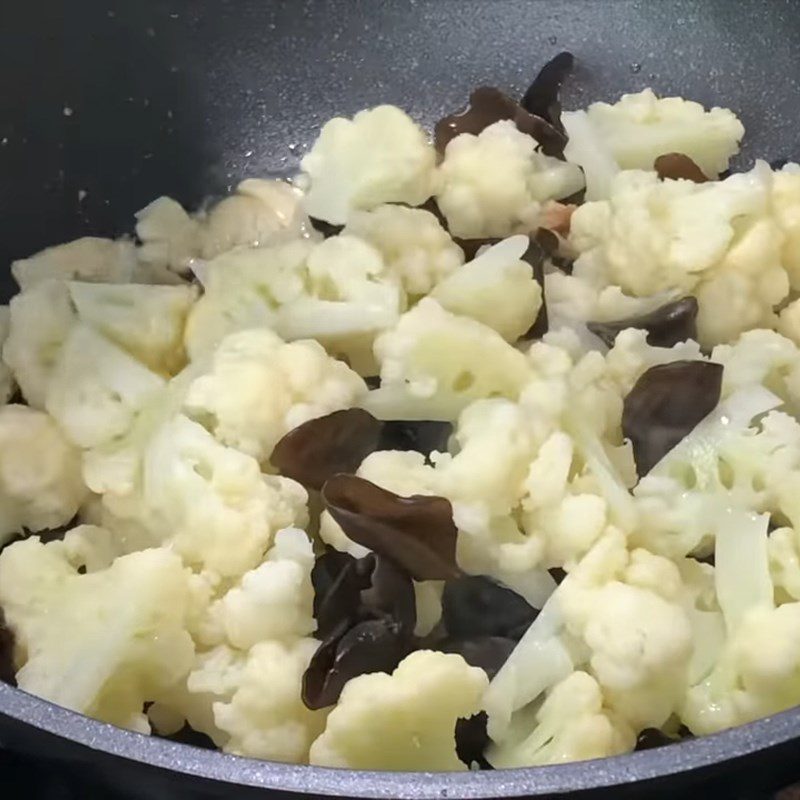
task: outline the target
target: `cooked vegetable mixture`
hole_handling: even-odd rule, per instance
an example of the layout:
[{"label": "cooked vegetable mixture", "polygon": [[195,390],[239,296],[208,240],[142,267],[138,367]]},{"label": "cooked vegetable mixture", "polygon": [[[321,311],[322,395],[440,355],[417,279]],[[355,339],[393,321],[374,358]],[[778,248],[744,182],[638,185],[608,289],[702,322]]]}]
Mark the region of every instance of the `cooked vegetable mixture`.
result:
[{"label": "cooked vegetable mixture", "polygon": [[170,737],[202,734],[225,752],[265,759],[360,769],[467,770],[546,764],[619,754],[728,728],[800,703],[800,166],[792,164],[729,170],[745,130],[733,112],[645,91],[562,114],[558,93],[574,59],[564,52],[547,65],[519,101],[495,88],[477,88],[466,110],[444,116],[431,136],[398,107],[382,106],[326,122],[293,184],[253,178],[209,210],[191,214],[165,196],[138,212],[135,239],[81,238],[12,264],[20,292],[1,313],[0,443],[0,677],[55,703],[133,730]]}]

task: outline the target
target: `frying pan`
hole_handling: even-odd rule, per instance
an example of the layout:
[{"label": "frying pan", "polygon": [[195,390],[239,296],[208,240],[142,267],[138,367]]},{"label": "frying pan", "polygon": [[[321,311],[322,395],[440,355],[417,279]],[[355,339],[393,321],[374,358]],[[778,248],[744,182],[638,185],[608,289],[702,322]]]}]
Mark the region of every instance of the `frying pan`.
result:
[{"label": "frying pan", "polygon": [[[46,246],[87,234],[116,235],[132,231],[132,213],[160,194],[169,194],[191,207],[224,193],[246,176],[291,174],[324,119],[383,102],[399,104],[426,126],[463,104],[471,87],[489,83],[519,93],[539,67],[561,49],[570,49],[580,62],[563,95],[567,109],[648,87],[736,109],[748,130],[742,168],[756,155],[770,159],[797,156],[800,91],[800,13],[792,0],[762,2],[594,0],[384,0],[127,0],[24,0],[1,5],[0,20],[0,288],[6,298],[14,292],[5,264]],[[347,772],[252,761],[122,731],[59,708],[0,684],[0,745],[62,761],[132,797],[263,797],[266,788],[276,797],[325,796],[420,798],[543,797],[574,791],[576,797],[654,797],[717,790],[728,799],[800,779],[800,709],[717,735],[613,759],[533,769],[457,774]]]}]

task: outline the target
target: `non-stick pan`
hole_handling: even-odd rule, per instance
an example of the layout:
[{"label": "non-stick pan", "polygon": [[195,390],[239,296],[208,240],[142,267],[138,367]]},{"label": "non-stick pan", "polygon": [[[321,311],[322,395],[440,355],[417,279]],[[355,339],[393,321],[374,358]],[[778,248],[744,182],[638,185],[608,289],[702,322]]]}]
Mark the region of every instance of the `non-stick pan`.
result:
[{"label": "non-stick pan", "polygon": [[[574,52],[579,64],[564,93],[567,108],[646,87],[736,109],[748,129],[742,167],[756,155],[769,159],[798,157],[800,109],[800,6],[791,0],[593,0],[72,0],[15,0],[0,8],[0,254],[2,290],[7,298],[13,291],[6,264],[43,247],[90,233],[112,235],[130,232],[133,213],[159,194],[170,194],[192,207],[221,194],[246,175],[290,174],[323,120],[383,102],[399,104],[425,125],[461,105],[472,87],[489,83],[519,92],[546,60],[564,48]],[[227,797],[319,795],[413,798],[546,796],[575,791],[579,797],[707,796],[715,786],[725,798],[748,796],[800,778],[800,709],[724,733],[619,758],[537,769],[456,774],[356,773],[244,760],[111,728],[0,684],[0,745],[75,764],[76,769],[133,797]]]}]

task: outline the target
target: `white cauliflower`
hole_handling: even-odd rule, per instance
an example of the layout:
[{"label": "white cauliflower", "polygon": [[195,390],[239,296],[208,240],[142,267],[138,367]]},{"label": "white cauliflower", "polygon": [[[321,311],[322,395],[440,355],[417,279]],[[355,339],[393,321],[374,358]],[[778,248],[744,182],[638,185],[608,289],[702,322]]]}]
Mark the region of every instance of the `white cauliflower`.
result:
[{"label": "white cauliflower", "polygon": [[660,155],[677,152],[689,156],[708,177],[714,178],[728,168],[730,158],[738,152],[740,142],[744,135],[744,127],[732,111],[717,107],[707,111],[698,103],[678,97],[658,98],[650,88],[637,93],[624,95],[614,104],[595,102],[588,107],[586,115],[600,142],[609,149],[621,169],[652,169],[655,159]]},{"label": "white cauliflower", "polygon": [[190,358],[196,360],[209,353],[229,333],[250,328],[276,328],[277,311],[282,305],[303,295],[306,283],[305,263],[313,245],[304,239],[262,248],[237,250],[220,256],[205,264],[200,272],[205,293],[193,307],[186,324],[185,345]]},{"label": "white cauliflower", "polygon": [[398,107],[383,105],[356,113],[352,120],[340,117],[329,120],[323,127],[310,152],[302,159],[301,166],[310,182],[304,206],[310,216],[335,224],[344,224],[352,210],[373,208],[384,203],[394,202],[420,205],[432,194],[435,174],[435,152],[424,131]]},{"label": "white cauliflower", "polygon": [[454,138],[446,147],[444,160],[439,169],[439,186],[436,193],[437,202],[448,223],[448,228],[452,235],[465,238],[502,237],[517,232],[524,232],[536,229],[542,203],[547,200],[564,198],[582,189],[584,184],[581,170],[576,166],[538,152],[536,140],[519,131],[512,120],[503,120],[490,125],[477,135],[465,133]]},{"label": "white cauliflower", "polygon": [[105,284],[74,282],[69,284],[70,296],[81,321],[93,327],[155,372],[164,375],[175,374],[185,363],[182,341],[186,318],[197,296],[195,288],[190,286],[175,286],[128,284]]},{"label": "white cauliflower", "polygon": [[[314,639],[304,638],[287,642],[271,641],[259,642],[249,649],[228,686],[229,697],[215,701],[212,706],[214,725],[224,739],[222,750],[236,755],[294,763],[307,763],[310,746],[325,726],[326,711],[313,711],[306,708],[301,699],[302,676],[318,644]],[[193,674],[189,678],[190,689],[198,687]]]},{"label": "white cauliflower", "polygon": [[342,234],[328,239],[316,246],[307,258],[307,279],[309,290],[306,295],[295,298],[280,309],[276,326],[279,333],[287,340],[315,338],[327,347],[333,354],[345,356],[353,368],[365,375],[374,374],[375,366],[370,352],[372,340],[377,333],[396,324],[405,300],[398,278],[389,273],[380,253],[375,247],[356,237]]},{"label": "white cauliflower", "polygon": [[453,241],[434,215],[428,211],[399,205],[386,204],[369,211],[355,211],[348,218],[343,234],[359,237],[379,250],[389,271],[399,279],[405,291],[412,296],[423,296],[431,291],[436,284],[460,267],[464,260],[463,252]]},{"label": "white cauliflower", "polygon": [[772,188],[772,207],[774,216],[784,235],[782,261],[788,273],[791,286],[794,291],[800,290],[800,167],[796,164],[787,164],[783,169],[774,173]]},{"label": "white cauliflower", "polygon": [[35,537],[7,547],[0,555],[0,604],[17,641],[18,681],[20,688],[63,706],[120,725],[149,733],[149,726],[143,712],[144,704],[168,694],[188,673],[194,654],[193,642],[184,627],[189,601],[188,574],[177,555],[165,549],[148,550],[118,558],[106,569],[81,575],[69,562],[60,542],[44,545]]},{"label": "white cauliflower", "polygon": [[654,172],[623,171],[612,182],[609,200],[587,203],[572,214],[570,242],[582,254],[575,263],[574,276],[596,286],[606,283],[618,286],[623,292],[642,297],[665,291],[692,292],[699,299],[698,335],[701,345],[708,346],[734,339],[740,332],[756,327],[774,327],[777,318],[773,309],[789,292],[788,277],[781,261],[782,232],[769,213],[769,196],[772,177],[767,166],[760,162],[750,173],[733,175],[723,181],[700,184],[677,180],[659,180]]},{"label": "white cauliflower", "polygon": [[44,413],[22,405],[7,405],[0,408],[0,545],[25,529],[34,532],[56,528],[67,524],[75,515],[88,492],[81,478],[79,453],[65,438],[51,417]]},{"label": "white cauliflower", "polygon": [[24,293],[40,282],[53,279],[66,281],[75,280],[108,283],[123,283],[131,281],[134,276],[136,265],[136,254],[133,242],[126,240],[113,240],[91,237],[85,237],[68,243],[46,249],[28,258],[13,262],[11,268],[12,274]]},{"label": "white cauliflower", "polygon": [[198,377],[189,385],[184,406],[185,412],[205,425],[222,443],[235,448],[263,462],[267,461],[276,442],[291,429],[312,418],[353,406],[367,392],[363,380],[345,364],[329,356],[317,341],[308,340],[285,343],[273,331],[256,329],[229,334],[213,353],[209,372]]},{"label": "white cauliflower", "polygon": [[633,750],[636,738],[632,728],[603,706],[603,695],[597,681],[585,672],[576,671],[552,688],[535,716],[536,726],[520,740],[490,746],[486,757],[495,768],[510,768],[578,761],[621,754]]},{"label": "white cauliflower", "polygon": [[301,194],[286,182],[275,180],[248,179],[238,185],[235,193],[216,204],[208,212],[190,216],[176,200],[162,196],[137,213],[136,233],[142,243],[136,254],[143,267],[161,275],[168,270],[178,274],[188,272],[196,258],[210,259],[241,246],[254,248],[276,243],[281,237],[292,238],[307,235],[307,221],[301,210]]},{"label": "white cauliflower", "polygon": [[45,405],[48,412],[54,417],[70,440],[81,447],[97,446],[125,433],[132,425],[137,414],[164,386],[163,379],[89,327],[82,323],[73,327],[61,350],[47,386]]},{"label": "white cauliflower", "polygon": [[392,674],[376,673],[358,676],[347,683],[336,706],[328,717],[325,731],[312,743],[309,760],[312,765],[358,769],[409,770],[467,770],[456,754],[454,730],[457,718],[467,718],[480,711],[482,694],[488,682],[484,670],[468,666],[461,656],[429,651],[417,651],[406,657]]},{"label": "white cauliflower", "polygon": [[[12,371],[8,365],[0,360],[0,404],[8,402],[12,396],[14,391],[15,383]],[[9,335],[11,322],[9,306],[0,306],[0,354]]]},{"label": "white cauliflower", "polygon": [[476,321],[449,313],[434,300],[425,298],[402,316],[396,327],[380,335],[375,341],[375,353],[381,365],[381,388],[368,394],[363,406],[380,418],[411,419],[455,419],[460,411],[472,400],[493,396],[516,398],[532,373],[524,356],[504,341],[494,330]]},{"label": "white cauliflower", "polygon": [[260,564],[277,531],[285,527],[305,525],[307,494],[301,486],[288,478],[262,475],[255,459],[219,443],[203,427],[179,414],[158,429],[144,449],[139,483],[133,492],[119,496],[108,494],[103,499],[113,515],[140,523],[159,541],[171,544],[187,563],[226,578],[238,577]]},{"label": "white cauliflower", "polygon": [[9,331],[3,347],[3,361],[11,370],[28,404],[39,409],[44,408],[48,383],[59,356],[60,351],[75,321],[75,317],[66,284],[56,280],[43,280],[24,292],[13,297],[9,305]]},{"label": "white cauliflower", "polygon": [[307,636],[315,630],[317,624],[312,615],[313,591],[310,574],[315,560],[311,542],[303,530],[287,528],[278,532],[264,562],[254,569],[244,574],[238,583],[211,604],[201,624],[200,639],[203,645],[208,646],[224,643],[244,651],[265,640]]},{"label": "white cauliflower", "polygon": [[429,295],[445,309],[453,313],[472,318],[495,330],[509,342],[514,342],[530,329],[537,317],[542,304],[542,292],[529,264],[521,260],[529,245],[529,237],[520,235],[509,238],[491,247],[441,281]]}]

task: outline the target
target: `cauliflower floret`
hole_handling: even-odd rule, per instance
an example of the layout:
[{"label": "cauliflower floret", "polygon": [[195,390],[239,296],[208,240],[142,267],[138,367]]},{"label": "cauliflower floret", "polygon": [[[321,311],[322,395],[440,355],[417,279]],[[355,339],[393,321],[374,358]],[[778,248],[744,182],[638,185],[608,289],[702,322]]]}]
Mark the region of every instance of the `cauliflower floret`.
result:
[{"label": "cauliflower floret", "polygon": [[461,656],[429,651],[417,651],[406,657],[392,674],[376,673],[356,677],[346,684],[338,703],[328,717],[325,731],[312,743],[309,760],[312,765],[358,769],[411,770],[467,770],[456,754],[454,730],[457,718],[467,718],[480,711],[482,694],[488,683],[485,671],[468,665]]},{"label": "cauliflower floret", "polygon": [[589,121],[603,145],[609,149],[622,169],[652,169],[655,159],[660,155],[676,152],[689,156],[708,177],[715,177],[728,168],[730,158],[738,152],[740,142],[744,135],[744,127],[732,111],[717,107],[707,111],[698,103],[678,97],[658,98],[650,88],[638,93],[624,95],[614,104],[599,102],[591,104],[586,112]]},{"label": "cauliflower floret", "polygon": [[353,368],[366,375],[375,373],[375,365],[369,349],[375,334],[396,324],[405,300],[396,277],[388,273],[380,252],[370,244],[356,237],[344,234],[324,240],[308,256],[307,265],[309,291],[281,307],[276,329],[287,340],[315,338],[334,354],[345,356]]},{"label": "cauliflower floret", "polygon": [[137,250],[137,256],[140,262],[147,267],[157,269],[166,268],[178,273],[187,271],[193,258],[199,256],[201,233],[201,222],[188,214],[178,202],[169,197],[161,196],[136,213],[136,234],[142,244]]},{"label": "cauliflower floret", "polygon": [[207,213],[190,216],[179,203],[168,197],[160,197],[136,214],[137,221],[136,232],[142,243],[137,252],[139,262],[146,268],[161,274],[168,270],[177,273],[186,273],[196,258],[210,259],[240,246],[255,248],[269,242],[274,244],[281,236],[298,237],[305,235],[307,221],[300,208],[301,194],[287,182],[274,180],[248,179],[239,184],[234,194],[218,203]]},{"label": "cauliflower floret", "polygon": [[[12,371],[6,363],[0,361],[0,404],[7,402],[13,395],[15,383]],[[9,306],[0,306],[0,354],[9,336],[11,323]]]},{"label": "cauliflower floret", "polygon": [[139,487],[131,495],[118,497],[106,495],[104,501],[115,515],[139,522],[159,540],[171,543],[187,563],[225,577],[237,577],[261,563],[276,531],[286,527],[305,525],[307,493],[300,485],[287,478],[261,475],[256,459],[218,443],[202,426],[179,414],[159,429],[145,447]]},{"label": "cauliflower floret", "polygon": [[311,182],[305,200],[305,208],[310,216],[335,224],[344,224],[352,210],[374,208],[383,203],[396,202],[416,206],[424,202],[432,194],[435,171],[435,152],[424,131],[401,109],[387,104],[356,113],[352,120],[340,117],[334,118],[325,123],[311,151],[303,158],[301,165]]},{"label": "cauliflower floret", "polygon": [[45,546],[35,537],[7,547],[0,555],[0,604],[16,637],[19,665],[17,681],[20,688],[58,704],[118,725],[149,733],[143,710],[144,703],[160,698],[183,680],[191,667],[194,650],[191,638],[184,628],[189,600],[188,574],[177,555],[165,549],[148,550],[118,558],[108,569],[80,575],[69,562],[60,542]]},{"label": "cauliflower floret", "polygon": [[132,425],[137,414],[164,386],[163,379],[89,327],[81,323],[73,327],[59,354],[58,359],[47,387],[45,405],[48,412],[54,417],[70,440],[81,447],[97,446],[125,433]]},{"label": "cauliflower floret", "polygon": [[681,712],[682,721],[697,735],[709,734],[772,714],[800,703],[800,603],[792,602],[773,609],[764,608],[751,610],[727,645],[714,670],[708,678],[689,690]]},{"label": "cauliflower floret", "polygon": [[28,258],[13,262],[11,268],[12,274],[23,292],[46,280],[76,280],[109,283],[124,283],[132,280],[136,265],[136,254],[133,242],[126,240],[113,240],[91,237],[85,237],[68,243],[46,249]]},{"label": "cauliflower floret", "polygon": [[185,328],[185,346],[190,358],[196,360],[209,353],[229,333],[250,328],[276,328],[277,312],[280,306],[303,295],[305,290],[305,262],[314,245],[310,241],[296,240],[286,243],[264,248],[239,250],[222,255],[207,263],[200,272],[205,292],[192,309]]},{"label": "cauliflower floret", "polygon": [[87,494],[80,472],[80,455],[65,439],[55,422],[46,414],[22,405],[7,405],[0,408],[0,545],[24,529],[35,532],[59,527],[66,524],[74,517]]},{"label": "cauliflower floret", "polygon": [[486,757],[495,768],[513,768],[584,760],[621,754],[633,750],[636,739],[633,729],[603,706],[603,696],[598,682],[585,672],[576,671],[552,688],[541,707],[536,713],[533,731],[525,730],[519,740],[490,746]]},{"label": "cauliflower floret", "polygon": [[11,370],[28,404],[39,409],[44,408],[48,382],[55,366],[61,349],[76,321],[66,284],[56,280],[43,280],[24,292],[13,297],[9,305],[9,331],[3,347],[3,361]]},{"label": "cauliflower floret", "polygon": [[342,234],[361,238],[379,250],[389,271],[399,278],[404,290],[411,296],[423,296],[429,293],[437,283],[457,269],[464,261],[463,253],[432,213],[425,210],[397,205],[387,204],[378,207],[371,211],[357,211],[350,215]]},{"label": "cauliflower floret", "polygon": [[659,180],[654,172],[623,171],[612,182],[609,200],[585,204],[572,215],[570,241],[581,254],[575,264],[574,276],[594,286],[611,283],[630,295],[648,296],[664,291],[693,292],[699,300],[698,335],[701,345],[709,346],[735,338],[741,331],[760,326],[773,327],[777,319],[772,308],[788,295],[788,279],[780,258],[784,234],[769,215],[770,170],[761,162],[750,173],[732,175],[723,181],[700,184],[679,180]]},{"label": "cauliflower floret", "polygon": [[213,354],[209,372],[195,379],[189,386],[184,406],[185,413],[206,425],[219,441],[252,456],[261,462],[266,462],[278,440],[291,429],[312,418],[353,406],[367,392],[363,380],[344,363],[330,357],[318,342],[309,340],[284,343],[272,330],[245,330],[227,336]]},{"label": "cauliflower floret", "polygon": [[800,167],[795,164],[789,164],[773,175],[772,206],[775,218],[784,234],[782,261],[788,273],[792,289],[800,291]]},{"label": "cauliflower floret", "polygon": [[256,568],[244,574],[239,582],[209,607],[206,619],[201,623],[200,640],[206,646],[220,644],[224,640],[233,647],[246,651],[259,642],[271,639],[303,638],[313,632],[317,626],[311,611],[314,594],[310,574],[315,560],[311,542],[303,530],[287,528],[278,532],[264,562]]},{"label": "cauliflower floret", "polygon": [[81,321],[93,327],[154,371],[163,375],[175,374],[185,363],[182,341],[184,327],[188,313],[197,296],[195,288],[190,286],[165,286],[126,284],[115,285],[72,282],[69,286],[70,295]]},{"label": "cauliflower floret", "polygon": [[521,260],[529,245],[529,238],[521,235],[512,237],[495,245],[441,281],[430,294],[443,308],[453,313],[472,318],[495,330],[509,342],[514,342],[530,329],[537,317],[542,304],[542,292],[529,264]]},{"label": "cauliflower floret", "polygon": [[216,727],[227,738],[223,745],[223,751],[243,756],[294,763],[306,763],[310,745],[325,727],[326,711],[310,711],[303,703],[301,697],[302,676],[318,644],[314,639],[306,638],[288,642],[266,641],[256,644],[249,650],[236,678],[236,686],[229,699],[213,702],[213,716]]},{"label": "cauliflower floret", "polygon": [[493,396],[516,398],[532,373],[525,356],[505,342],[497,332],[476,321],[446,312],[435,300],[425,298],[402,316],[396,327],[380,335],[375,342],[375,353],[381,365],[381,388],[367,396],[364,406],[381,418],[455,419],[460,411],[472,400]]},{"label": "cauliflower floret", "polygon": [[463,133],[447,144],[444,160],[439,169],[440,184],[436,194],[438,204],[447,221],[451,235],[467,238],[500,237],[536,229],[542,201],[567,197],[583,188],[583,175],[577,166],[540,153],[533,138],[519,131],[512,120],[503,120],[490,125],[477,135]]},{"label": "cauliflower floret", "polygon": [[212,208],[203,222],[199,256],[205,259],[211,259],[238,246],[259,247],[276,239],[279,234],[300,235],[303,231],[304,216],[300,210],[302,194],[285,181],[257,179],[246,179],[238,185],[235,194],[224,199]]}]

